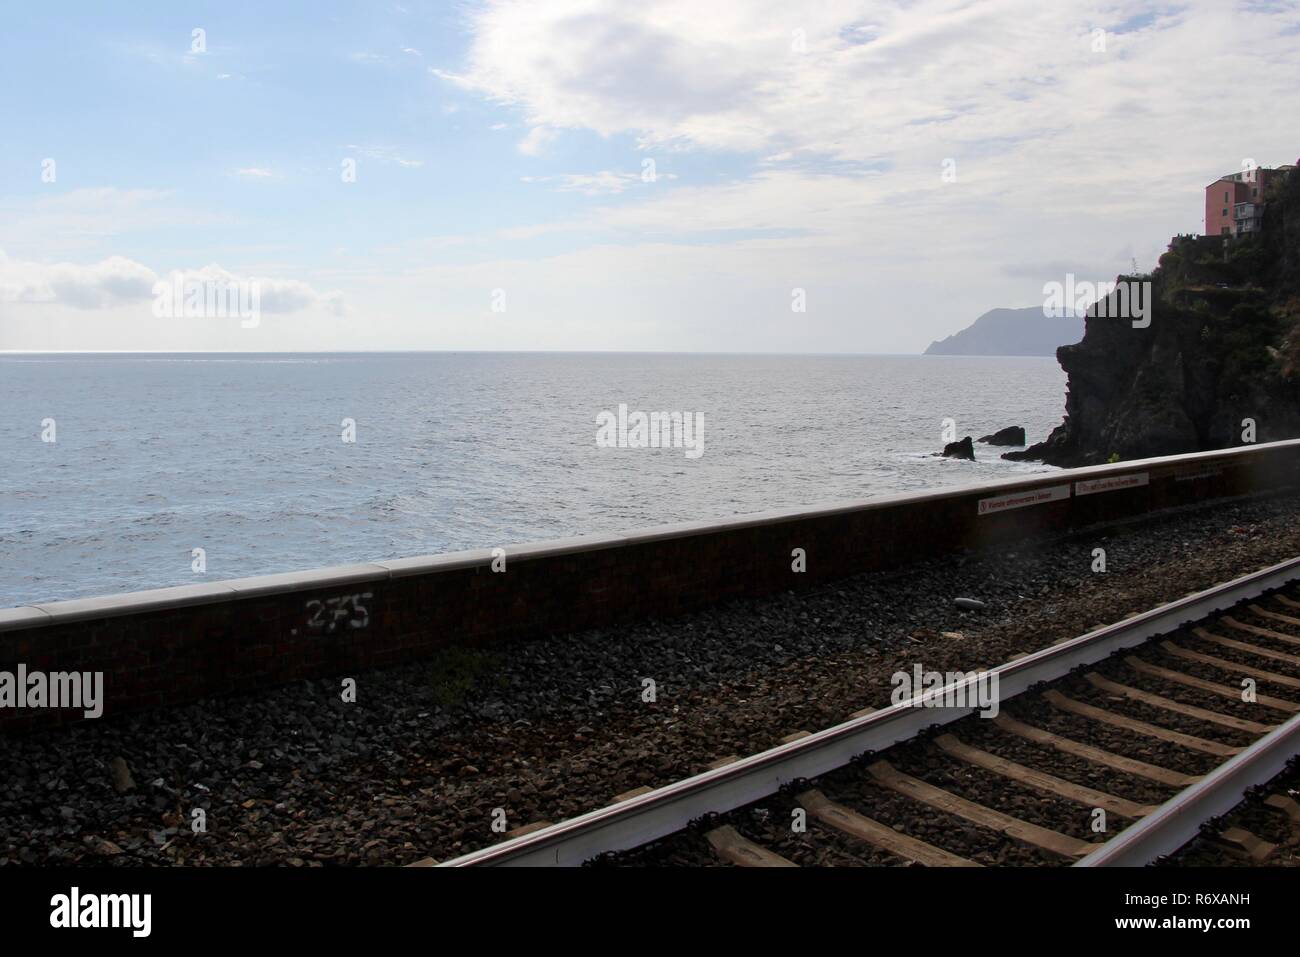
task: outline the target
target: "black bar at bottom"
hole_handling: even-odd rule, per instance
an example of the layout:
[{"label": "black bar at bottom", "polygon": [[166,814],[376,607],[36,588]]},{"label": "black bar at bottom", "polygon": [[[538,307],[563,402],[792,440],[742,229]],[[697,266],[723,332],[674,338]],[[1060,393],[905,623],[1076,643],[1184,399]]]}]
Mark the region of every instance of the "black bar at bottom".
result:
[{"label": "black bar at bottom", "polygon": [[[524,871],[443,871],[426,868],[299,870],[259,869],[0,869],[0,935],[7,953],[28,954],[31,947],[73,939],[79,944],[119,941],[128,947],[149,940],[206,952],[215,946],[258,947],[282,941],[300,947],[318,945],[334,953],[353,943],[372,949],[495,950],[507,943],[535,948],[609,952],[633,948],[668,953],[725,934],[732,945],[752,935],[769,947],[785,940],[822,951],[833,946],[925,945],[988,950],[1027,940],[1075,943],[1094,939],[1183,940],[1193,934],[1227,944],[1259,931],[1275,937],[1295,927],[1297,885],[1294,871],[1285,867],[1205,869],[991,869],[981,872],[903,868],[891,870],[739,871],[733,869],[628,870],[618,874],[576,868],[544,875]],[[117,928],[52,927],[52,921],[70,924],[74,886],[79,907],[76,923],[118,916]],[[104,895],[148,895],[148,937],[136,937],[145,911]]]}]

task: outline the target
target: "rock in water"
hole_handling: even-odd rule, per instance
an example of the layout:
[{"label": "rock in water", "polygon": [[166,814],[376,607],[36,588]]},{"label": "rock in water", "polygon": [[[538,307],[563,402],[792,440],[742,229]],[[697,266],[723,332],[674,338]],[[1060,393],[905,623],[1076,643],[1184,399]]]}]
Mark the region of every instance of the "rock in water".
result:
[{"label": "rock in water", "polygon": [[950,457],[966,459],[973,461],[975,460],[972,439],[970,436],[966,436],[962,440],[946,444],[942,453],[943,457]]},{"label": "rock in water", "polygon": [[113,786],[116,792],[120,794],[135,789],[136,785],[126,762],[121,756],[112,759],[110,763],[110,770]]},{"label": "rock in water", "polygon": [[1026,446],[1026,436],[1025,429],[1020,426],[1009,426],[992,434],[981,437],[976,441],[997,446]]}]

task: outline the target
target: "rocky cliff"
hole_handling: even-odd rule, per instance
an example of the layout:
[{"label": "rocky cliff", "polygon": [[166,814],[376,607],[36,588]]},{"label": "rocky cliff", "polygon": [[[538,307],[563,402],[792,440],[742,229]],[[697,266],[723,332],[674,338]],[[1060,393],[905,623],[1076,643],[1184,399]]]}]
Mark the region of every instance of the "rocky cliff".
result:
[{"label": "rocky cliff", "polygon": [[1151,276],[1119,277],[1118,282],[1150,280],[1152,299],[1149,327],[1137,329],[1128,318],[1087,317],[1082,342],[1057,349],[1057,358],[1069,378],[1065,420],[1044,442],[1002,457],[1010,459],[1034,459],[1066,467],[1242,445],[1244,419],[1254,419],[1256,442],[1300,436],[1300,170],[1271,187],[1261,232],[1240,237],[1176,237]]}]

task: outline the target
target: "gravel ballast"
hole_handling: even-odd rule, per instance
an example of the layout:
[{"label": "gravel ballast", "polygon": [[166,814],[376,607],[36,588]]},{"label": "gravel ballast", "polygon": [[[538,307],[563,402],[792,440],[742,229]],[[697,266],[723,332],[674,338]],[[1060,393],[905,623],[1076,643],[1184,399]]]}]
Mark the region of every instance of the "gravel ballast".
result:
[{"label": "gravel ballast", "polygon": [[[658,786],[700,771],[723,756],[761,751],[793,731],[826,728],[862,708],[888,705],[895,671],[984,668],[1300,553],[1300,499],[1276,498],[1205,507],[1029,547],[960,555],[672,619],[486,649],[452,649],[437,660],[356,675],[359,700],[345,705],[338,680],[323,680],[0,740],[0,864],[225,865],[406,864],[426,857],[449,858],[502,839],[492,826],[503,810],[507,828],[574,817],[640,785]],[[1194,773],[1213,767],[1213,759],[1115,730],[1113,750]],[[1079,718],[1026,705],[1024,719],[1066,735]],[[1185,731],[1239,744],[1238,733],[1186,718]],[[1092,574],[1092,549],[1106,548],[1108,573]],[[841,862],[868,855],[833,847],[817,851]],[[978,598],[987,608],[962,611],[952,601],[957,596]],[[1076,697],[1116,705],[1080,681]],[[1116,671],[1115,680],[1154,691],[1156,685]],[[206,814],[206,833],[193,832],[194,810]],[[1124,712],[1142,718],[1144,705],[1124,701]],[[1226,650],[1205,644],[1195,649],[1227,659]],[[644,679],[654,680],[654,701],[646,700]],[[987,863],[1037,863],[1033,856]],[[1163,712],[1160,723],[1184,729]]]}]

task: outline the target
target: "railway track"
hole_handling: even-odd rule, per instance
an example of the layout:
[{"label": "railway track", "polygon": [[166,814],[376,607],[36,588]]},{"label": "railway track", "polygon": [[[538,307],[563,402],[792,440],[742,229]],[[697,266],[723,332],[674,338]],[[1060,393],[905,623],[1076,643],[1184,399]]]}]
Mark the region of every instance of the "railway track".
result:
[{"label": "railway track", "polygon": [[[1273,842],[1239,828],[1217,828],[1213,822],[1240,802],[1245,790],[1271,781],[1300,750],[1300,588],[1299,557],[990,669],[932,682],[889,708],[858,713],[842,724],[814,733],[794,732],[779,746],[745,758],[725,759],[711,770],[558,824],[539,822],[498,844],[447,862],[440,866],[573,866],[591,862],[765,866],[852,864],[967,866],[1002,864],[1142,865],[1158,861],[1201,834],[1248,860],[1265,861],[1278,850]],[[1300,807],[1284,794],[1268,799],[1283,820],[1300,821]]]}]

